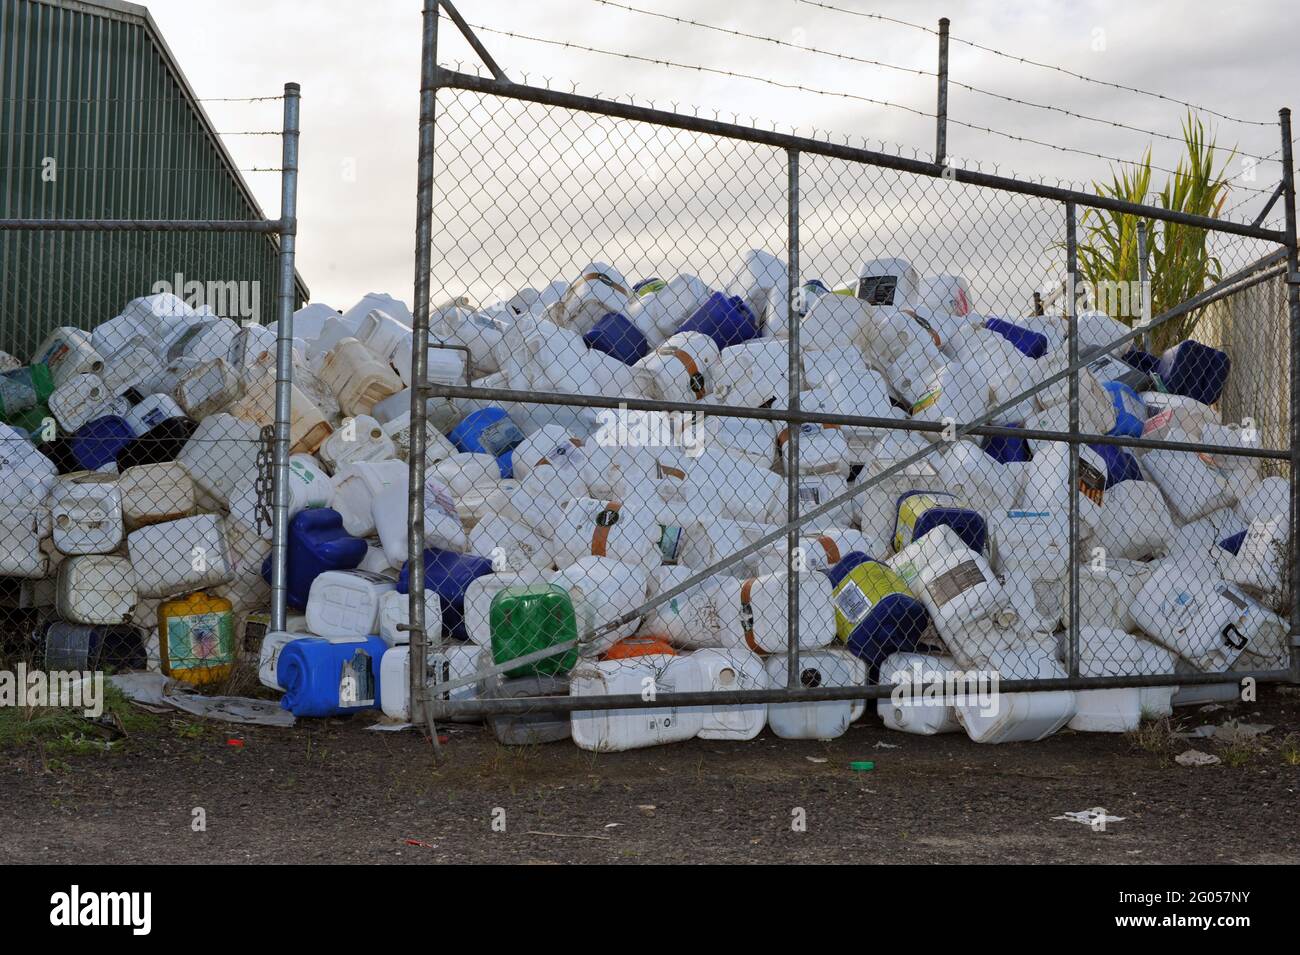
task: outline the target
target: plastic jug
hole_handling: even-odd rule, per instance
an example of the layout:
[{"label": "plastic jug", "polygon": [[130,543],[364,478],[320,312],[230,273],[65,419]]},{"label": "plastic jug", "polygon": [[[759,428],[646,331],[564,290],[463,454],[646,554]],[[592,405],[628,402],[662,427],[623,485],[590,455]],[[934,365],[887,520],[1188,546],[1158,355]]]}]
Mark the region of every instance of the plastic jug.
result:
[{"label": "plastic jug", "polygon": [[596,322],[583,336],[583,342],[590,348],[604,353],[629,366],[634,365],[650,351],[649,341],[637,326],[622,313],[609,313]]},{"label": "plastic jug", "polygon": [[56,386],[51,371],[46,365],[37,363],[31,366],[8,370],[0,374],[0,416],[7,421],[22,413],[43,406],[54,393]]},{"label": "plastic jug", "polygon": [[606,314],[622,312],[630,305],[629,284],[619,271],[602,262],[592,262],[583,268],[579,277],[570,284],[558,306],[559,324],[569,327],[581,335],[587,331]]},{"label": "plastic jug", "polygon": [[397,457],[396,447],[392,439],[376,419],[366,414],[346,421],[321,444],[317,454],[320,460],[333,473],[337,473],[344,466],[355,463],[393,459]]},{"label": "plastic jug", "polygon": [[368,414],[375,403],[402,390],[403,386],[400,378],[385,361],[380,360],[356,338],[344,338],[330,350],[321,366],[320,377],[336,394],[342,411],[348,415]]},{"label": "plastic jug", "polygon": [[122,541],[123,527],[120,492],[116,482],[66,478],[58,483],[50,500],[54,545],[61,553],[73,555],[110,553],[118,548]]},{"label": "plastic jug", "polygon": [[[446,702],[470,701],[478,698],[478,685],[473,683],[438,693],[436,687],[440,684],[474,675],[487,662],[482,647],[471,644],[444,644],[429,648],[427,655],[429,684],[434,690],[434,698]],[[381,660],[381,707],[385,715],[391,719],[406,721],[410,719],[410,646],[390,647]]]},{"label": "plastic jug", "polygon": [[[464,617],[464,602],[467,589],[475,578],[492,573],[492,563],[489,558],[432,548],[424,550],[425,580],[426,591],[437,595],[441,602],[441,616],[444,638],[448,640],[467,640]],[[409,562],[402,564],[397,587],[398,593],[407,593],[409,588]]]},{"label": "plastic jug", "polygon": [[325,637],[367,636],[377,632],[381,598],[387,593],[395,591],[395,579],[377,574],[358,570],[343,571],[327,571],[319,575],[311,584],[306,610],[308,629],[314,634]]},{"label": "plastic jug", "polygon": [[1107,491],[1105,504],[1095,521],[1096,544],[1104,548],[1107,556],[1131,559],[1147,559],[1163,557],[1169,552],[1176,530],[1164,498],[1156,485],[1143,481],[1126,481]]},{"label": "plastic jug", "polygon": [[[881,697],[876,700],[877,714],[888,729],[920,735],[931,735],[961,731],[953,701],[965,684],[955,682],[964,672],[951,657],[905,652],[891,654],[880,666],[880,683],[886,684],[914,683],[913,688],[894,697]],[[947,682],[943,683],[946,691],[936,699],[925,695],[926,686],[953,679],[954,694],[952,700],[946,696]]]},{"label": "plastic jug", "polygon": [[377,495],[389,488],[406,489],[409,485],[409,465],[403,461],[384,460],[359,462],[343,466],[335,473],[333,506],[341,516],[344,528],[351,534],[358,536],[369,536],[376,532],[373,509],[373,504]]},{"label": "plastic jug", "polygon": [[201,421],[176,458],[186,469],[198,488],[220,504],[228,504],[235,485],[258,473],[257,459],[261,444],[260,430],[256,425],[219,412]]},{"label": "plastic jug", "polygon": [[136,436],[126,420],[118,415],[107,415],[92,420],[78,429],[71,438],[71,452],[80,467],[87,470],[96,470],[115,461],[118,455]]},{"label": "plastic jug", "polygon": [[1173,393],[1186,396],[1207,405],[1217,402],[1225,384],[1231,367],[1231,358],[1225,353],[1190,339],[1169,348],[1160,357],[1156,371],[1166,390]]},{"label": "plastic jug", "polygon": [[524,434],[503,409],[495,405],[474,412],[467,416],[448,433],[448,438],[459,452],[485,453],[497,457],[511,451],[524,441]]},{"label": "plastic jug", "polygon": [[552,567],[553,559],[549,540],[525,523],[500,516],[493,515],[475,524],[468,534],[468,547],[471,552],[487,555],[492,559],[498,572],[526,572],[531,570],[546,571]]},{"label": "plastic jug", "polygon": [[1232,498],[1221,476],[1196,453],[1157,449],[1147,451],[1143,456],[1142,466],[1149,479],[1158,485],[1180,523],[1190,523],[1232,503]]},{"label": "plastic jug", "polygon": [[[851,699],[833,701],[772,703],[768,707],[768,724],[778,737],[789,739],[833,739],[845,734],[854,716],[855,706]],[[812,689],[819,687],[852,685],[851,676],[839,654],[831,650],[815,650],[799,654],[799,688]],[[788,662],[784,655],[772,655],[765,662],[769,685],[775,688],[786,687]]]},{"label": "plastic jug", "polygon": [[[399,567],[409,555],[408,527],[409,495],[405,486],[393,486],[386,488],[375,496],[372,507],[375,527],[390,565]],[[450,492],[436,481],[428,480],[425,485],[423,497],[425,539],[430,546],[459,551],[465,549],[466,541],[463,526]]]},{"label": "plastic jug", "polygon": [[719,348],[710,336],[700,333],[686,332],[672,335],[653,352],[638,362],[636,367],[646,369],[654,379],[651,397],[678,402],[700,401],[710,393],[713,368],[719,360]]},{"label": "plastic jug", "polygon": [[[687,740],[698,734],[704,722],[700,707],[658,707],[615,710],[573,711],[571,719],[571,735],[578,748],[598,752],[615,752]],[[621,660],[585,661],[571,673],[570,697],[593,696],[654,693],[699,692],[705,688],[704,673],[693,657],[653,654]]]},{"label": "plastic jug", "polygon": [[198,685],[221,681],[229,676],[237,651],[234,639],[233,617],[229,601],[199,591],[183,597],[164,601],[158,611],[162,671],[175,679]]},{"label": "plastic jug", "polygon": [[[769,688],[768,679],[762,659],[745,648],[733,647],[725,649],[705,649],[692,654],[691,658],[703,675],[703,689],[716,691],[727,690],[756,690]],[[722,740],[749,740],[759,735],[767,722],[768,704],[723,704],[699,707],[703,718],[698,734],[701,739]]]},{"label": "plastic jug", "polygon": [[286,689],[280,705],[297,717],[330,716],[378,708],[382,695],[381,660],[388,647],[378,637],[369,636],[348,641],[331,641],[315,637],[307,637],[289,642],[281,651],[277,663],[277,681]]},{"label": "plastic jug", "polygon": [[57,388],[79,374],[100,374],[104,368],[104,360],[91,343],[90,333],[74,327],[63,326],[54,329],[34,352],[33,365],[43,365],[48,367],[53,384]]},{"label": "plastic jug", "polygon": [[837,635],[853,655],[866,662],[873,681],[882,661],[892,653],[916,648],[930,622],[929,615],[924,606],[913,596],[904,580],[885,564],[877,561],[864,561],[851,568],[833,589],[833,597]]},{"label": "plastic jug", "polygon": [[19,579],[38,580],[48,577],[50,569],[50,557],[41,548],[42,538],[47,529],[47,518],[34,508],[16,508],[6,511],[0,511],[0,539],[5,545],[0,551],[0,575]]},{"label": "plastic jug", "polygon": [[[328,508],[304,510],[289,522],[286,586],[288,603],[295,608],[306,608],[309,597],[311,584],[318,575],[329,570],[353,569],[358,565],[366,553],[366,541],[347,534],[343,527],[342,519],[338,512]],[[263,578],[269,582],[271,577],[271,566],[269,555],[262,567]]]},{"label": "plastic jug", "polygon": [[119,401],[111,411],[108,406],[113,400],[113,396],[107,390],[99,376],[92,374],[80,374],[72,377],[49,396],[48,408],[64,432],[73,432],[91,420],[109,413],[123,414],[128,406],[124,401]]},{"label": "plastic jug", "polygon": [[140,595],[147,597],[166,597],[227,583],[233,576],[228,547],[221,518],[211,513],[141,527],[127,535],[127,544],[132,564],[135,569]]},{"label": "plastic jug", "polygon": [[[646,568],[596,556],[586,556],[549,577],[550,583],[563,589],[572,600],[580,639],[587,641],[586,633],[625,615],[645,602],[648,585],[648,572]],[[585,656],[594,656],[606,652],[616,643],[635,632],[640,622],[639,616],[627,622],[616,629],[599,634],[583,644],[582,651]]]},{"label": "plastic jug", "polygon": [[1014,620],[1002,585],[983,556],[969,548],[949,526],[941,525],[905,548],[889,560],[890,567],[907,583],[913,594],[925,604],[941,636],[946,636],[945,630],[948,623],[969,622],[991,614],[998,615],[1007,626]]},{"label": "plastic jug", "polygon": [[463,602],[463,611],[465,631],[469,640],[481,646],[491,647],[491,627],[490,618],[492,601],[499,592],[511,586],[523,586],[536,583],[546,583],[545,577],[536,571],[524,574],[495,572],[477,577],[468,584]]},{"label": "plastic jug", "polygon": [[871,305],[914,306],[920,302],[920,274],[907,260],[899,258],[870,259],[859,269],[856,296]]},{"label": "plastic jug", "polygon": [[652,343],[661,341],[668,336],[703,304],[712,292],[705,283],[693,275],[682,274],[664,283],[641,289],[624,313]]},{"label": "plastic jug", "polygon": [[[578,638],[578,633],[573,601],[563,588],[547,583],[505,588],[493,597],[490,614],[493,662],[499,664]],[[575,648],[505,672],[507,678],[563,674],[572,669],[577,660],[579,650]]]},{"label": "plastic jug", "polygon": [[[410,598],[408,594],[402,594],[393,590],[380,594],[377,627],[379,636],[390,646],[408,643],[410,638],[409,632],[406,628],[410,622],[409,612]],[[430,635],[440,636],[442,630],[441,603],[436,594],[425,593],[425,629]]]},{"label": "plastic jug", "polygon": [[240,397],[244,386],[237,368],[231,366],[224,357],[216,357],[200,363],[182,376],[175,389],[176,400],[188,416],[200,420],[227,407]]},{"label": "plastic jug", "polygon": [[[741,583],[734,622],[724,633],[727,646],[744,646],[760,654],[779,653],[788,647],[787,573],[780,573],[748,578]],[[808,572],[798,576],[799,598],[798,639],[800,648],[811,650],[825,646],[834,640],[836,623],[830,583],[822,573]]]},{"label": "plastic jug", "polygon": [[137,581],[135,572],[128,558],[109,555],[90,555],[69,558],[59,562],[55,587],[55,608],[61,617],[77,623],[101,625],[121,624],[130,617],[137,602]]},{"label": "plastic jug", "polygon": [[986,552],[987,532],[985,520],[979,512],[963,506],[954,494],[922,491],[911,491],[899,497],[893,542],[895,552],[900,551],[938,526],[946,526],[952,529],[967,547],[978,553]]},{"label": "plastic jug", "polygon": [[1269,639],[1269,630],[1281,632],[1286,625],[1236,588],[1219,580],[1201,578],[1181,566],[1161,567],[1153,573],[1131,604],[1130,611],[1136,624],[1157,642],[1202,671],[1211,672],[1229,669],[1254,638]]}]

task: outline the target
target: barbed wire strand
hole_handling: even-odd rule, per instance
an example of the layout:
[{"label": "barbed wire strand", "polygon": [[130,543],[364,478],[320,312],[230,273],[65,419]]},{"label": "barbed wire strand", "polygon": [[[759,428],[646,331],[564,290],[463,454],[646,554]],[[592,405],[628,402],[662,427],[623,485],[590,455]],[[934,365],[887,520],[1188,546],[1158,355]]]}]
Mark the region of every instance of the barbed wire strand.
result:
[{"label": "barbed wire strand", "polygon": [[[917,76],[938,78],[936,71],[900,65],[854,55],[805,46],[776,38],[747,32],[661,12],[639,8],[611,0],[591,0],[595,3],[629,12],[650,16],[710,31],[762,42],[797,51],[859,64],[874,66]],[[1058,106],[1022,99],[948,77],[949,86],[1010,103],[1041,110],[1055,112],[1067,117],[1140,133],[1177,143],[1184,143],[1184,137],[1105,118],[1081,113]],[[1239,151],[1238,155],[1254,159],[1259,162],[1271,161],[1269,157]]]},{"label": "barbed wire strand", "polygon": [[[1045,63],[962,38],[950,33],[949,40],[1022,64],[1057,72],[1075,79],[1170,102],[1228,121],[1245,125],[1266,126],[1277,126],[1277,120],[1260,121],[1238,117],[1158,92],[1088,76],[1053,64]],[[920,30],[938,36],[938,30],[926,25],[878,14],[844,8],[817,0],[794,0],[794,2],[834,12],[879,20]]]},{"label": "barbed wire strand", "polygon": [[[823,89],[715,67],[683,63],[665,59],[624,52],[607,50],[567,41],[538,37],[479,24],[470,24],[472,29],[491,34],[574,50],[691,71],[706,73],[761,83],[775,87],[818,95],[847,99],[904,111],[923,118],[935,119],[934,113],[890,101],[877,99],[857,94]],[[1130,166],[1145,166],[1142,162],[1048,142],[948,117],[949,124],[1023,143]],[[1177,175],[1177,170],[1152,163],[1150,168],[1173,175]],[[1238,186],[1249,191],[1263,192],[1267,190]]]}]

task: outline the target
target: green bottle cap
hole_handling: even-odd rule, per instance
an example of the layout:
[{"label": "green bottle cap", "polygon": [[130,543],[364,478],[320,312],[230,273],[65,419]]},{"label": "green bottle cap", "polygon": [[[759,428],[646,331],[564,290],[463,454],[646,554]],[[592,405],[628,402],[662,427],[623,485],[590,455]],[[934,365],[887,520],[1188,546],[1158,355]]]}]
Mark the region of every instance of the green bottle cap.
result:
[{"label": "green bottle cap", "polygon": [[874,761],[854,761],[850,763],[850,770],[857,772],[865,772],[873,770],[876,767]]}]

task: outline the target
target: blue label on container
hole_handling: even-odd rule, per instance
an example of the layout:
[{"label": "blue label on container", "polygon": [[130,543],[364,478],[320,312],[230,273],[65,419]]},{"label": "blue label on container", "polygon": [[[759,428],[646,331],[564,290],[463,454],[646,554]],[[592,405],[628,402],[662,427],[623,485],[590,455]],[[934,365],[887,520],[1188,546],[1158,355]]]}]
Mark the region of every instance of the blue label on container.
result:
[{"label": "blue label on container", "polygon": [[487,453],[497,456],[511,450],[524,440],[524,434],[513,421],[508,418],[503,418],[483,428],[479,435],[479,441]]}]

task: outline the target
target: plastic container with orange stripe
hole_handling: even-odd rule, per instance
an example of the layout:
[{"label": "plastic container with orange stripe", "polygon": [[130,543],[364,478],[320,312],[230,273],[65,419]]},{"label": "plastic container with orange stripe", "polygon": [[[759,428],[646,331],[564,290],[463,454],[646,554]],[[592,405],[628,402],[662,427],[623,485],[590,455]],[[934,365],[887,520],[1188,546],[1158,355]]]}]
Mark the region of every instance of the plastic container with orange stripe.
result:
[{"label": "plastic container with orange stripe", "polygon": [[[735,629],[728,634],[728,645],[741,645],[761,654],[778,653],[788,647],[788,632],[787,573],[778,573],[749,578],[741,582]],[[801,649],[814,649],[826,646],[835,639],[835,620],[831,586],[824,573],[809,572],[798,575],[799,599],[798,644]]]},{"label": "plastic container with orange stripe", "polygon": [[653,376],[652,397],[673,401],[684,402],[700,401],[710,394],[712,385],[712,371],[719,359],[719,348],[709,335],[695,332],[686,332],[673,335],[652,353],[637,363],[636,367],[648,369]]}]

